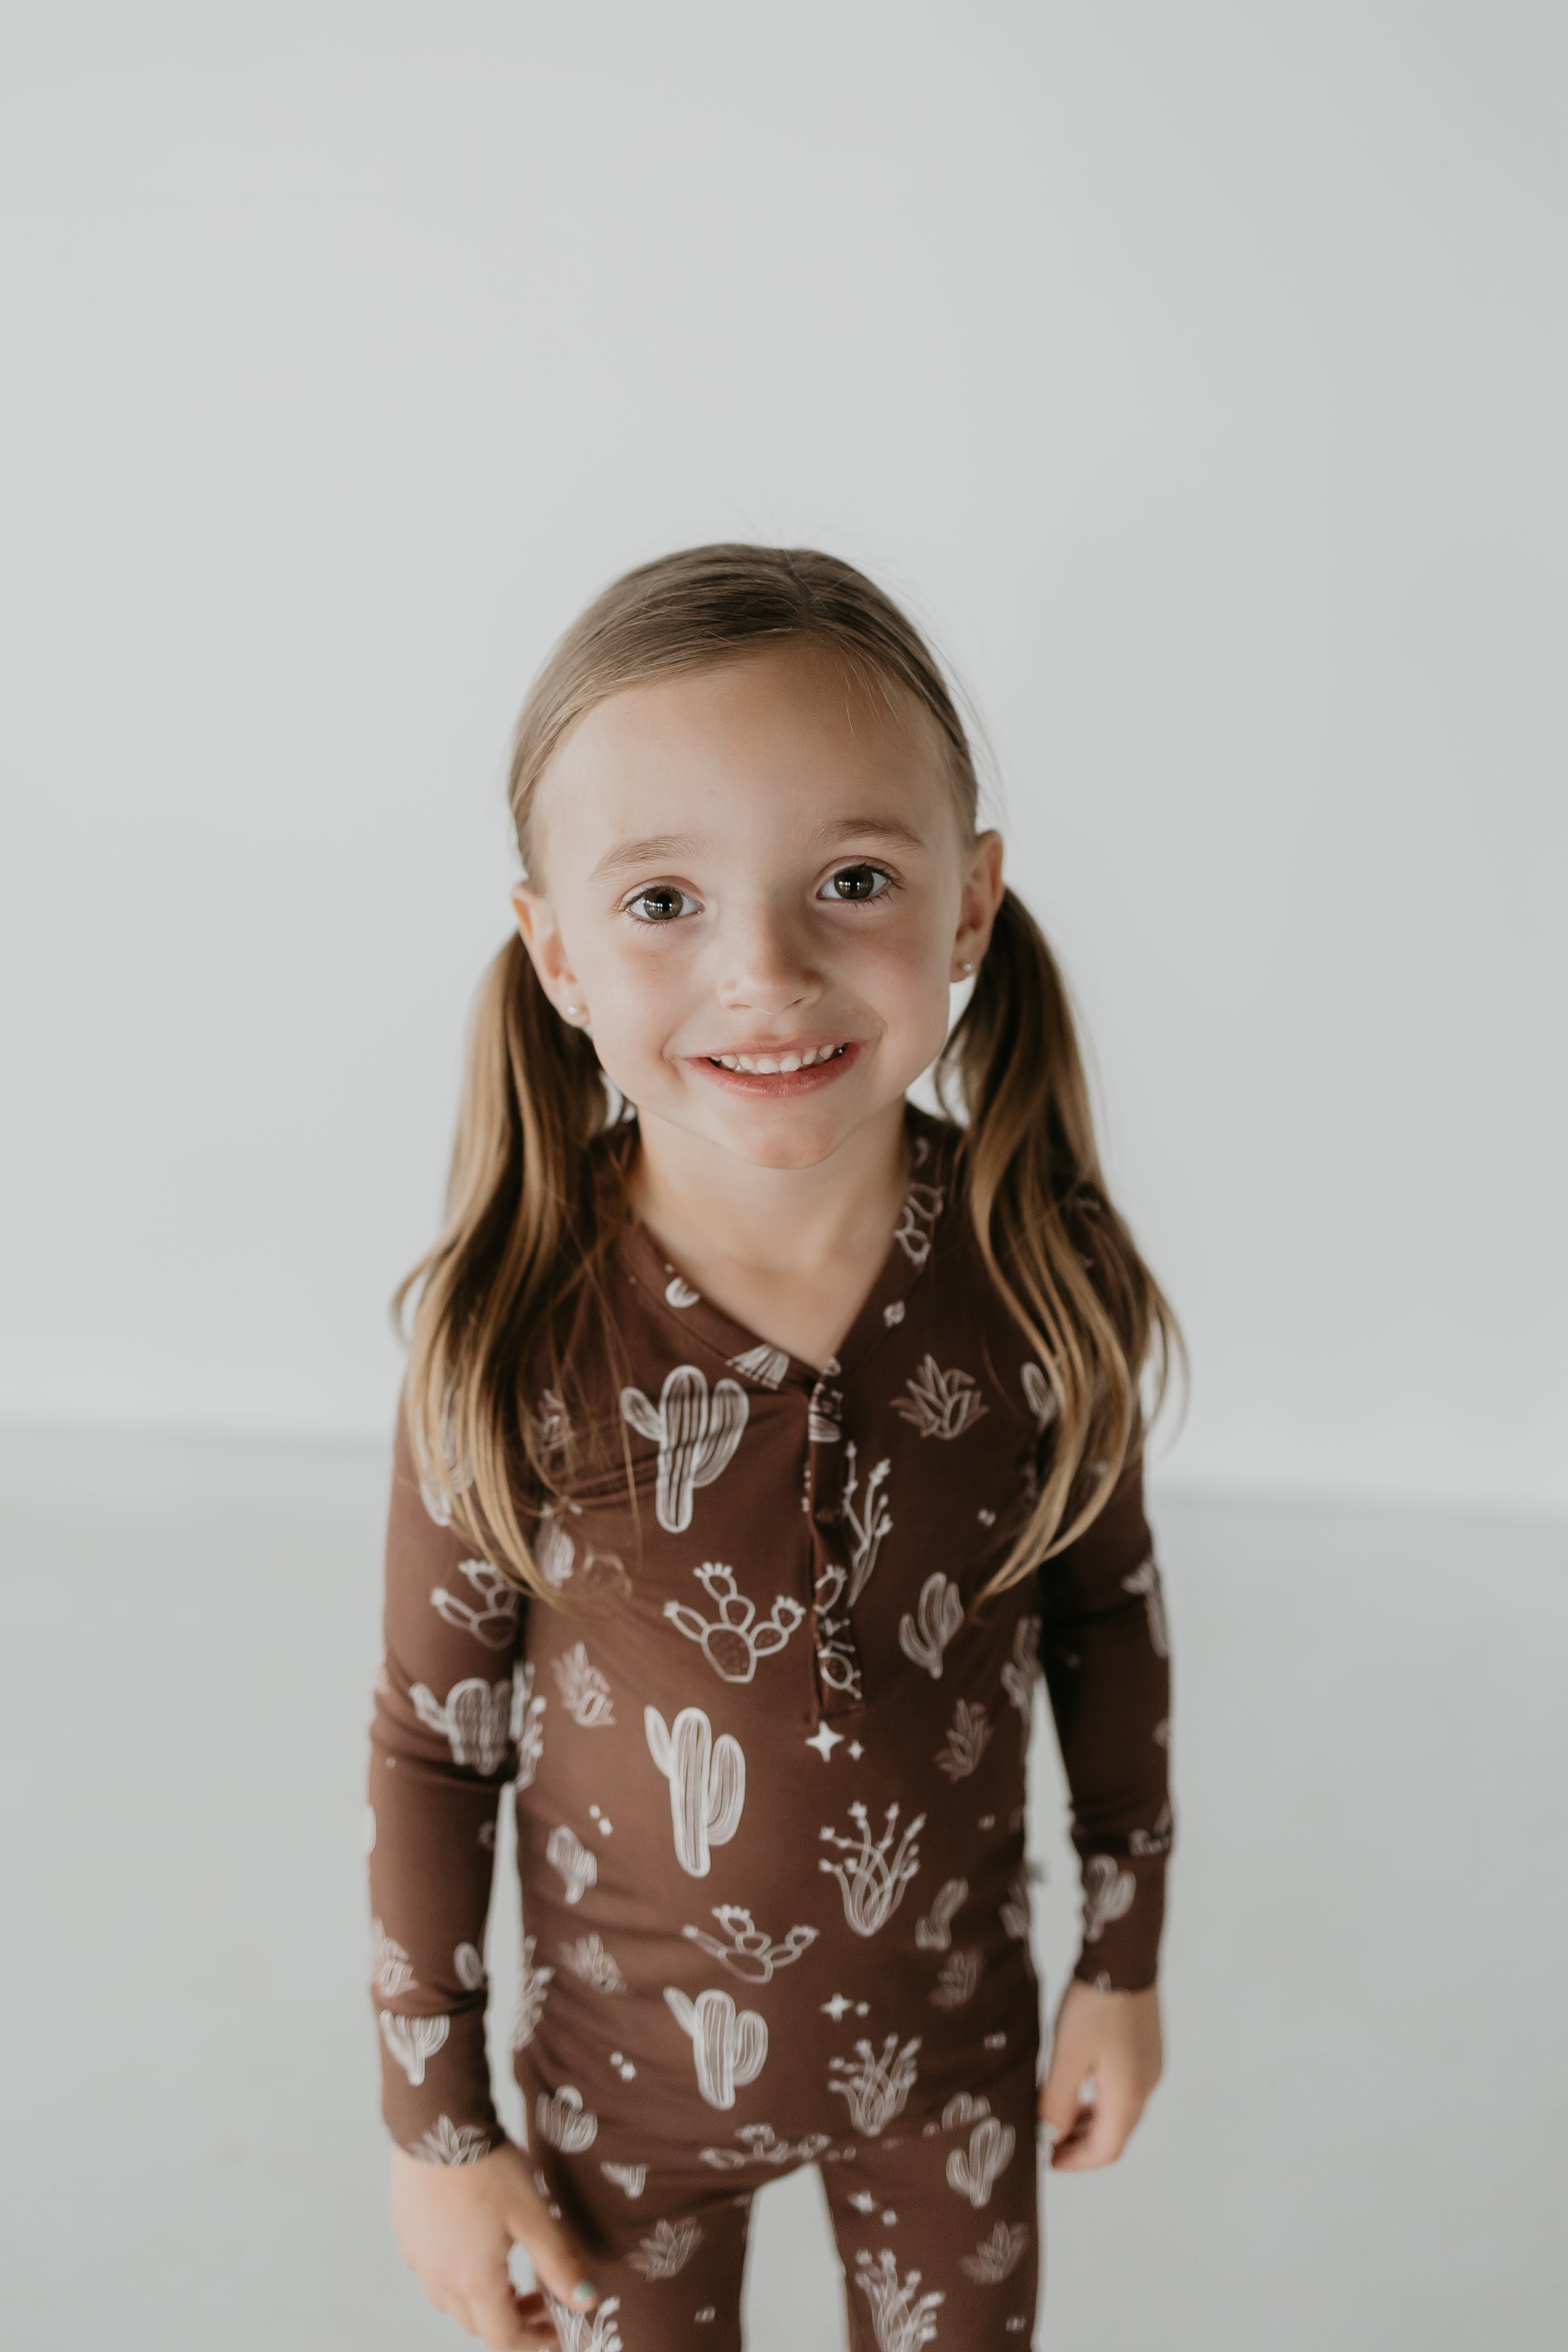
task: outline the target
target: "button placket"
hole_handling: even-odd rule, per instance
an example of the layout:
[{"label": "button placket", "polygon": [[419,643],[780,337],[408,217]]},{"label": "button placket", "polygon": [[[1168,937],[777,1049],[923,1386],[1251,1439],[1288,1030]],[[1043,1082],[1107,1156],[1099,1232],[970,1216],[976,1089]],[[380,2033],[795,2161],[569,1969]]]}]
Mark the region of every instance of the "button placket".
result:
[{"label": "button placket", "polygon": [[840,1456],[834,1450],[842,1444],[843,1391],[832,1383],[841,1368],[837,1356],[824,1367],[807,1399],[806,1497],[813,1523],[812,1555],[815,1565],[811,1606],[814,1664],[818,1716],[850,1714],[863,1706],[861,1664],[845,1599],[849,1573],[847,1567],[831,1555],[821,1528],[837,1527],[844,1515],[826,1482],[837,1478]]}]

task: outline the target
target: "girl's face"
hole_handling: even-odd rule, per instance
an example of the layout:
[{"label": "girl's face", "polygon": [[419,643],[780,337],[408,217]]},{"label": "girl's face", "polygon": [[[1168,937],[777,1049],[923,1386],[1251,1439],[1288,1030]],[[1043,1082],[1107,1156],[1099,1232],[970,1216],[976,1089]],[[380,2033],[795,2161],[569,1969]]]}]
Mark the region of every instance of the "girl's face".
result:
[{"label": "girl's face", "polygon": [[[601,1065],[643,1120],[660,1119],[761,1166],[813,1166],[902,1097],[943,1046],[962,959],[981,960],[1002,891],[1000,835],[987,830],[965,851],[935,729],[921,704],[899,689],[900,718],[856,686],[825,647],[795,638],[709,668],[626,688],[585,713],[557,748],[537,789],[532,824],[537,872],[511,894],[518,923],[543,986],[558,1008],[585,1004]],[[714,1057],[780,1057],[821,1050],[834,1058],[777,1075],[726,1069]]]}]

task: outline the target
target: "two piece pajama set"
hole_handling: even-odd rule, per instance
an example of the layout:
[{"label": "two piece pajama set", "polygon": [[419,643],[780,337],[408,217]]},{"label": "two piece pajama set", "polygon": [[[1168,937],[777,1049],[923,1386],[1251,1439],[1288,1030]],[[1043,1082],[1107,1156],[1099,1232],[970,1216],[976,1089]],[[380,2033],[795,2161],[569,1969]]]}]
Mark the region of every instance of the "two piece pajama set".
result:
[{"label": "two piece pajama set", "polygon": [[[835,1359],[819,1369],[759,1339],[684,1280],[635,1216],[621,1226],[607,1267],[618,1336],[633,1370],[617,1387],[593,1310],[579,1307],[565,1355],[592,1413],[544,1388],[535,1401],[540,1437],[573,1465],[568,1501],[531,1514],[531,1548],[569,1611],[520,1594],[427,1508],[401,1412],[387,1530],[384,1659],[374,1685],[366,1825],[374,1977],[388,2132],[418,2158],[462,2164],[504,2144],[487,2068],[484,1941],[500,1790],[514,1792],[524,1937],[510,2037],[536,2185],[589,2246],[601,2302],[587,2315],[550,2300],[563,2352],[736,2352],[750,2200],[760,2184],[805,2162],[819,2166],[841,2260],[854,2352],[1030,2344],[1040,2272],[1035,2111],[1042,2032],[1025,1847],[1026,1769],[1035,1683],[1042,1669],[1063,1758],[1084,1885],[1078,1978],[1117,1990],[1154,1982],[1173,1822],[1168,1780],[1170,1671],[1163,1598],[1135,1465],[1083,1537],[971,1615],[1044,1468],[1056,1401],[983,1266],[955,1180],[956,1125],[907,1104],[912,1175],[884,1266]],[[635,1123],[596,1139],[600,1179],[635,1141]]]}]

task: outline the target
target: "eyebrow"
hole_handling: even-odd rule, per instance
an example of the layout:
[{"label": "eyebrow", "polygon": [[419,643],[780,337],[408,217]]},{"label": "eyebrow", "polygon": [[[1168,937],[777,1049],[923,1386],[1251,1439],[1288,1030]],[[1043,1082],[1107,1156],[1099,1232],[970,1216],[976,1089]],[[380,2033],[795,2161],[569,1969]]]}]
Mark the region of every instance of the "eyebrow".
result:
[{"label": "eyebrow", "polygon": [[[612,846],[595,865],[589,878],[594,881],[616,872],[689,854],[701,845],[694,835],[668,834],[626,840]],[[855,815],[822,824],[804,837],[807,846],[827,846],[845,839],[870,835],[917,849],[925,846],[923,836],[896,815]]]}]

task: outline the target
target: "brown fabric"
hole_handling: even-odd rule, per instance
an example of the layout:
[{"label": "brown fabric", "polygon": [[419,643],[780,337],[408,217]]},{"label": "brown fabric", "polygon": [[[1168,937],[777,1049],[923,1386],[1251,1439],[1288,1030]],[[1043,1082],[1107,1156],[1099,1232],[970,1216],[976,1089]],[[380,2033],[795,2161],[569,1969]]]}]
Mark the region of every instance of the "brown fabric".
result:
[{"label": "brown fabric", "polygon": [[[595,1315],[579,1313],[569,1340],[575,1406],[546,1389],[535,1408],[569,1468],[573,1506],[531,1517],[539,1559],[575,1613],[521,1599],[425,1508],[401,1412],[387,1533],[384,1641],[370,1734],[369,1880],[386,2127],[400,2145],[432,2161],[464,2162],[501,2143],[486,2064],[482,1951],[500,1790],[514,1781],[524,1928],[524,1973],[507,2024],[540,2177],[616,2255],[622,2325],[647,2300],[692,2318],[667,2230],[744,2197],[780,2166],[816,2158],[831,2184],[881,2168],[868,2207],[833,2206],[864,2241],[847,2252],[851,2304],[878,2329],[923,2258],[940,2333],[968,2345],[983,2338],[957,2312],[1034,2309],[1033,2098],[1040,1994],[1028,1950],[1024,1805],[1032,1684],[1043,1663],[1086,1882],[1077,1976],[1118,1990],[1154,1981],[1173,1823],[1166,1773],[1171,1674],[1162,1593],[1135,1467],[1088,1535],[976,1613],[972,1606],[1037,1481],[1050,1444],[1048,1389],[979,1259],[954,1181],[955,1126],[908,1106],[913,1175],[885,1265],[835,1360],[821,1370],[767,1345],[682,1281],[636,1220],[611,1254],[611,1302],[633,1374],[617,1393]],[[853,2264],[863,2251],[877,2277],[856,2296]],[[1010,2130],[1008,2159],[976,2193]]]}]

